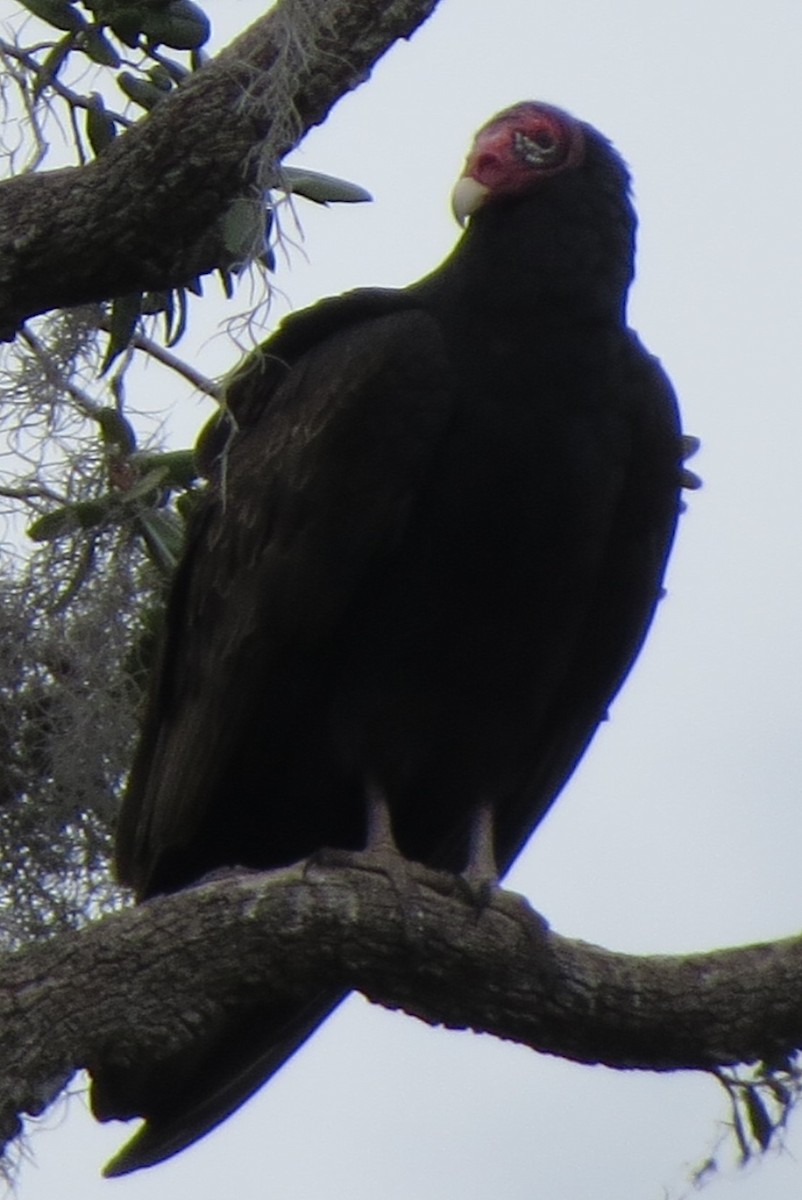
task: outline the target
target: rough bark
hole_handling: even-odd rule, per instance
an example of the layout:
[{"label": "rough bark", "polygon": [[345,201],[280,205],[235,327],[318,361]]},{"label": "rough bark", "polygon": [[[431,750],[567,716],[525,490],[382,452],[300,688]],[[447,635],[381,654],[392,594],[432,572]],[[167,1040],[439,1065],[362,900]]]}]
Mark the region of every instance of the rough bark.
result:
[{"label": "rough bark", "polygon": [[40,1111],[78,1067],[155,1059],[200,1037],[219,1012],[286,995],[302,999],[320,991],[352,987],[385,1006],[403,1009],[429,1023],[487,1032],[550,1054],[613,1067],[665,1070],[779,1060],[802,1043],[802,938],[688,956],[633,957],[552,934],[521,897],[496,892],[488,904],[479,904],[460,881],[415,865],[389,873],[364,855],[336,864],[320,864],[269,873],[232,874],[110,917],[82,931],[21,950],[3,960],[0,988],[0,1127],[6,1139],[16,1133],[19,1113]]},{"label": "rough bark", "polygon": [[275,165],[310,127],[322,121],[339,96],[366,79],[374,62],[400,37],[408,37],[436,6],[437,0],[283,0],[212,61],[162,101],[149,116],[116,140],[98,159],[85,166],[22,176],[0,185],[0,336],[8,340],[26,317],[54,308],[122,295],[139,290],[172,288],[215,266],[218,247],[208,241],[208,230],[236,196],[249,193],[270,177]]}]

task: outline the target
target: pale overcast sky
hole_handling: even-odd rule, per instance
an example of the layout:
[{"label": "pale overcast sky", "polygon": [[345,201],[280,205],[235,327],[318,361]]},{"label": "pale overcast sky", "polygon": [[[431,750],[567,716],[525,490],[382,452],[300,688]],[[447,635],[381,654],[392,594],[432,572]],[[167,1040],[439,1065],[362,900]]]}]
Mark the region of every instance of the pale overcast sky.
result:
[{"label": "pale overcast sky", "polygon": [[[802,9],[797,2],[590,0],[444,0],[427,26],[384,58],[369,82],[342,102],[291,160],[358,181],[373,192],[375,204],[322,211],[299,205],[306,242],[280,269],[277,282],[294,308],[358,284],[403,285],[436,266],[457,237],[447,200],[473,132],[492,113],[518,99],[544,99],[567,108],[611,137],[631,166],[642,229],[630,321],[664,363],[678,390],[688,431],[703,438],[703,450],[694,463],[706,486],[690,498],[670,568],[668,590],[646,650],[580,769],[508,878],[561,933],[633,953],[700,950],[794,933],[802,926],[800,851],[802,844],[802,492],[800,488],[802,292],[800,117],[802,110]],[[675,1200],[690,1191],[686,1175],[724,1134],[725,1099],[711,1079],[626,1073],[570,1065],[485,1037],[437,1031],[353,999],[256,1099],[212,1136],[166,1165],[119,1181],[100,1182],[98,1168],[127,1136],[122,1126],[98,1129],[75,1101],[33,1133],[18,1192],[20,1200],[477,1200]],[[708,1185],[710,1200],[778,1200],[802,1190],[802,1118],[790,1127],[786,1153]],[[218,48],[259,14],[256,0],[208,0]],[[232,350],[221,337],[200,346],[193,361],[212,374],[232,363]],[[186,444],[201,419],[197,401],[184,398],[174,437]],[[153,375],[169,405],[173,384]],[[227,313],[221,302],[207,328]]]}]

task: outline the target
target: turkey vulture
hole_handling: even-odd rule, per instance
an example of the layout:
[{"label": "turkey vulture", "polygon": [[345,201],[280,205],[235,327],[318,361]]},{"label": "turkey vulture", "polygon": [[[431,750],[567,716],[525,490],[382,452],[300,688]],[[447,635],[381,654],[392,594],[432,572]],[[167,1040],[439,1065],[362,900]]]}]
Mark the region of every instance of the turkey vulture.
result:
[{"label": "turkey vulture", "polygon": [[[652,619],[679,510],[683,448],[674,396],[667,378],[624,321],[633,267],[635,221],[625,165],[599,132],[553,106],[525,101],[495,116],[477,135],[454,193],[455,212],[466,228],[454,251],[436,271],[404,290],[360,289],[291,317],[234,375],[227,392],[228,435],[212,435],[212,480],[195,514],[169,603],[164,641],[119,826],[116,870],[141,898],[180,889],[220,866],[278,868],[325,848],[361,849],[382,810],[402,856],[457,873],[489,861],[488,818],[495,862],[504,871],[560,792],[630,669]],[[277,1069],[342,997],[323,994],[304,1009],[259,1009],[178,1062],[97,1071],[93,1100],[99,1117],[145,1115],[146,1126],[107,1168],[115,1175],[167,1158],[220,1122]]]}]

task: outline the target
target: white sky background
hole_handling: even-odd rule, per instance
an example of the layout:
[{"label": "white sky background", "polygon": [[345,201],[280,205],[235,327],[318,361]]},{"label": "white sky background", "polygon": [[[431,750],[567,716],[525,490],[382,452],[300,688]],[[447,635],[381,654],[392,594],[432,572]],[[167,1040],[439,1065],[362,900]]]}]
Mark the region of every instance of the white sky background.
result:
[{"label": "white sky background", "polygon": [[[429,24],[379,64],[371,81],[345,99],[291,160],[358,181],[374,193],[375,204],[319,210],[300,202],[306,250],[281,263],[277,282],[295,307],[356,285],[404,285],[443,258],[458,235],[448,212],[448,195],[474,130],[493,112],[521,98],[545,98],[590,121],[612,138],[632,167],[641,228],[631,322],[666,366],[680,396],[687,429],[705,443],[693,465],[705,478],[705,490],[691,495],[670,568],[668,592],[645,652],[584,763],[508,878],[561,933],[633,953],[698,950],[795,933],[801,925],[800,848],[802,844],[802,609],[799,352],[802,335],[802,168],[800,162],[802,11],[796,1],[680,0],[662,6],[641,1],[444,0]],[[573,1066],[485,1037],[443,1032],[355,1000],[347,1005],[250,1105],[200,1145],[161,1167],[120,1181],[100,1182],[97,1169],[126,1136],[121,1126],[98,1129],[75,1102],[32,1135],[19,1200],[219,1200],[537,1200],[660,1200],[685,1194],[688,1166],[699,1163],[722,1133],[725,1099],[713,1081],[689,1075],[660,1077]],[[786,1152],[743,1174],[730,1174],[707,1187],[711,1198],[778,1200],[802,1188],[802,1118],[791,1127]],[[219,47],[261,12],[256,0],[209,0]],[[234,358],[220,337],[199,347],[193,361],[208,374],[223,371]],[[197,400],[183,398],[175,440],[186,445],[200,420]],[[182,389],[154,371],[149,378],[168,404]],[[216,302],[209,326],[232,310]]]}]

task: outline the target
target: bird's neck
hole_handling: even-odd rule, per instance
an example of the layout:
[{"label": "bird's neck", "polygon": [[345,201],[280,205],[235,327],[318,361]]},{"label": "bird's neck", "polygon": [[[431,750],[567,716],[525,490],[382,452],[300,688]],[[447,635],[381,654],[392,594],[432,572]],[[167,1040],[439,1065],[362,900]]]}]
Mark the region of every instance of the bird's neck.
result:
[{"label": "bird's neck", "polygon": [[451,256],[433,273],[412,289],[444,314],[449,311],[489,320],[511,321],[518,313],[530,320],[534,311],[542,315],[542,320],[564,325],[565,321],[620,324],[624,319],[627,294],[632,279],[634,251],[634,225],[629,208],[588,212],[578,204],[566,211],[561,205],[534,197],[530,201],[503,203],[476,214]]}]

